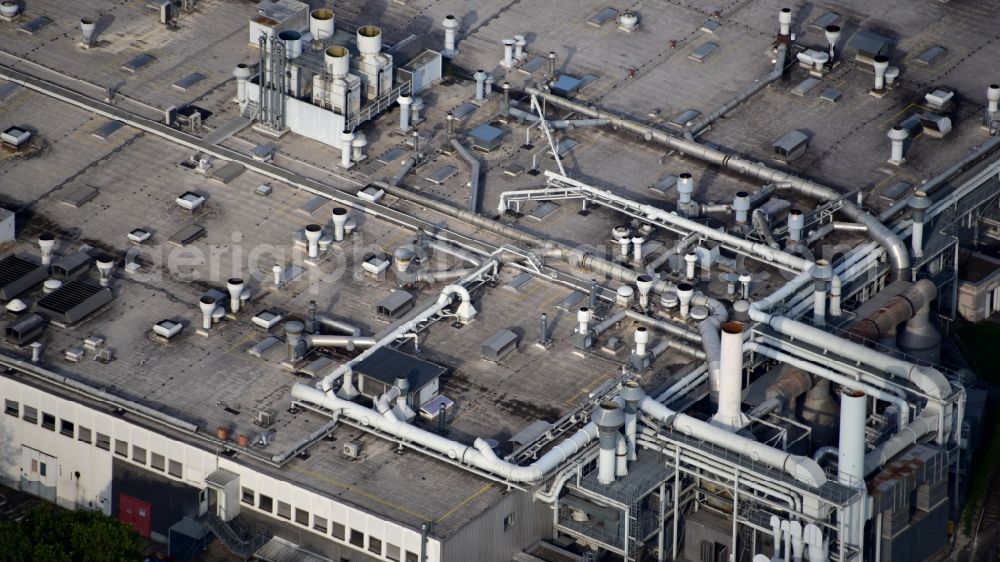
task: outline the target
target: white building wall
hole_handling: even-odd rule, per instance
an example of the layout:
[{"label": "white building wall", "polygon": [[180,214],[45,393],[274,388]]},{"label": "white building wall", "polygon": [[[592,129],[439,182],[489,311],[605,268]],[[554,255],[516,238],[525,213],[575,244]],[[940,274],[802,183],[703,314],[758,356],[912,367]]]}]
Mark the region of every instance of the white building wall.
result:
[{"label": "white building wall", "polygon": [[[340,136],[344,128],[344,118],[340,115],[302,100],[286,97],[286,107],[285,122],[288,129],[295,133],[339,149],[341,148]],[[260,89],[258,84],[247,83],[248,100],[259,102]]]},{"label": "white building wall", "polygon": [[[364,533],[366,550],[370,536],[381,540],[384,561],[387,543],[419,555],[421,536],[419,529],[408,528],[336,501],[311,490],[271,476],[217,455],[134,424],[130,421],[48,393],[14,379],[0,378],[0,454],[0,478],[11,487],[20,488],[22,449],[27,447],[55,457],[59,466],[48,469],[58,471],[56,492],[58,504],[68,508],[94,508],[111,516],[112,459],[116,457],[115,444],[119,440],[128,444],[128,456],[119,458],[200,489],[206,488],[205,477],[220,467],[240,475],[240,493],[235,500],[241,502],[241,510],[263,513],[257,506],[242,501],[242,487],[252,490],[257,498],[261,493],[270,496],[274,502],[271,518],[276,516],[278,500],[291,504],[291,522],[295,523],[295,508],[309,512],[308,529],[320,536],[347,545],[351,528]],[[434,539],[428,539],[426,562],[440,562],[442,545]],[[37,409],[38,422],[33,424],[23,419],[26,405]],[[334,522],[344,525],[346,532],[343,541],[330,535]],[[52,414],[55,418],[54,431],[42,427],[42,413]],[[154,470],[151,465],[153,452],[164,457],[164,470]],[[59,431],[64,420],[73,423],[74,434],[70,438]],[[325,534],[313,528],[317,515],[327,520],[327,529]],[[108,436],[110,440],[108,451],[97,447],[98,433]],[[140,463],[132,457],[136,445],[145,450],[145,462]],[[180,462],[182,469],[180,475],[170,474],[170,461]],[[90,443],[80,442],[80,428],[90,429]],[[17,402],[17,416],[7,412],[8,401]]]}]

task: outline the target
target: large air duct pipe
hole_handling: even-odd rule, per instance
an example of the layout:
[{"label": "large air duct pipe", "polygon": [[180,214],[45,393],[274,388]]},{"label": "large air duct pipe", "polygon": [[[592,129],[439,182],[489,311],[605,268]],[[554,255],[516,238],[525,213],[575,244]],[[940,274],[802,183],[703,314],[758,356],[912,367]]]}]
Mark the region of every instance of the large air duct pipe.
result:
[{"label": "large air duct pipe", "polygon": [[779,13],[779,35],[782,37],[790,37],[790,26],[792,22],[792,14],[790,8],[782,8]]},{"label": "large air duct pipe", "polygon": [[892,298],[883,306],[869,317],[859,320],[848,332],[848,337],[855,341],[872,344],[884,338],[894,330],[902,323],[910,319],[921,309],[929,305],[937,295],[937,288],[933,281],[926,279],[921,279],[909,287],[900,294]]},{"label": "large air duct pipe", "polygon": [[744,327],[741,322],[731,321],[722,325],[718,406],[716,414],[712,417],[712,423],[726,428],[732,431],[736,431],[744,427],[749,421],[742,411],[743,343],[743,335]]},{"label": "large air duct pipe", "polygon": [[592,420],[597,428],[600,449],[598,460],[598,482],[605,485],[614,482],[616,469],[616,449],[620,430],[625,422],[625,414],[616,402],[610,401],[602,401],[592,414]]},{"label": "large air duct pipe", "polygon": [[911,236],[911,246],[915,258],[923,258],[924,226],[926,211],[931,206],[931,201],[923,191],[916,191],[909,199],[908,203],[911,210],[911,217],[913,222]]},{"label": "large air duct pipe", "polygon": [[887,163],[899,166],[905,163],[904,150],[905,142],[909,135],[908,130],[900,126],[894,126],[888,131],[887,135],[891,141],[891,156]]},{"label": "large air duct pipe", "polygon": [[211,329],[213,321],[213,315],[217,306],[217,301],[212,297],[207,295],[200,298],[199,302],[199,306],[203,316],[202,319],[203,320],[202,325],[203,330],[207,331]]},{"label": "large air duct pipe", "polygon": [[310,32],[314,41],[323,43],[332,38],[335,32],[335,22],[333,10],[322,8],[314,10],[310,13]]},{"label": "large air duct pipe", "polygon": [[804,196],[824,201],[841,201],[841,212],[851,220],[866,225],[870,236],[886,249],[896,278],[905,279],[909,278],[910,256],[908,248],[895,233],[886,227],[876,218],[847,200],[843,200],[838,192],[830,188],[734,155],[702,145],[696,142],[673,136],[655,128],[567,99],[533,87],[527,87],[524,91],[557,107],[569,110],[590,118],[607,119],[610,125],[633,133],[651,141],[662,144],[682,153],[763,181],[769,184],[786,185]]},{"label": "large air duct pipe", "polygon": [[867,396],[863,391],[848,389],[843,389],[841,398],[840,421],[840,432],[838,450],[838,481],[842,484],[854,488],[860,488],[864,483],[865,428],[867,417]]},{"label": "large air duct pipe", "polygon": [[51,264],[51,258],[55,242],[54,237],[48,233],[43,233],[38,236],[37,240],[40,250],[42,266],[43,265],[47,266]]},{"label": "large air duct pipe", "polygon": [[348,211],[349,210],[343,207],[335,207],[331,213],[334,226],[334,240],[338,242],[343,241],[345,237],[345,228],[350,216]]},{"label": "large air duct pipe", "polygon": [[244,290],[245,284],[243,279],[234,277],[227,280],[227,289],[230,296],[230,310],[234,315],[240,311],[243,292]]},{"label": "large air duct pipe", "polygon": [[304,232],[307,241],[308,249],[308,257],[311,259],[316,259],[319,255],[319,241],[323,234],[322,227],[317,224],[310,224],[305,227]]},{"label": "large air duct pipe", "polygon": [[819,327],[825,326],[826,320],[826,308],[827,294],[833,274],[832,268],[827,260],[817,260],[811,271],[815,287],[814,300],[813,325]]},{"label": "large air duct pipe", "polygon": [[444,49],[441,55],[447,58],[452,58],[457,54],[456,43],[457,30],[459,26],[459,23],[455,16],[450,14],[445,16],[442,22],[442,25],[444,29]]}]

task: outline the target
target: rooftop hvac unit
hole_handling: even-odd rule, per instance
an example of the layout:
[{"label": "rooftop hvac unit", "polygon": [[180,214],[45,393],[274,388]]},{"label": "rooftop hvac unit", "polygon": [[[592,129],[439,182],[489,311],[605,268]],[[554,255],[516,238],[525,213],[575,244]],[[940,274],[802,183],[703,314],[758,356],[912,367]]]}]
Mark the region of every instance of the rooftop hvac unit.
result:
[{"label": "rooftop hvac unit", "polygon": [[264,428],[268,428],[274,423],[274,419],[275,413],[270,410],[262,410],[258,411],[253,421],[257,425]]},{"label": "rooftop hvac unit", "polygon": [[351,460],[363,460],[363,456],[361,452],[362,448],[361,442],[357,440],[353,440],[344,444],[342,451],[344,457]]}]

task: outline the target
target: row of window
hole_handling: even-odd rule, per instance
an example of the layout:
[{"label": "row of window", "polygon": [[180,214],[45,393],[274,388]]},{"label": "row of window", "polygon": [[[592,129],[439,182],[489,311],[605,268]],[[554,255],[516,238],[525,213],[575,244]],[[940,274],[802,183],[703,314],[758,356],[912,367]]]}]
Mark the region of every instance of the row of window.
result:
[{"label": "row of window", "polygon": [[[165,472],[175,478],[182,479],[183,467],[181,462],[166,459],[163,455],[155,453],[147,453],[145,448],[133,445],[131,449],[131,460],[146,467],[148,459],[148,466],[160,472]],[[99,432],[94,432],[83,426],[77,426],[72,422],[63,419],[59,421],[59,433],[72,439],[74,436],[81,442],[94,445],[100,449],[107,451],[111,451],[112,442],[111,437]],[[14,417],[19,417],[29,423],[37,425],[39,418],[37,409],[27,405],[22,406],[16,401],[5,398],[4,412]],[[114,454],[123,458],[129,459],[129,445],[126,441],[114,439]],[[42,411],[41,416],[41,423],[42,427],[51,431],[56,431],[56,416]]]},{"label": "row of window", "polygon": [[[329,534],[333,538],[374,554],[388,559],[395,562],[418,562],[418,554],[403,550],[398,546],[364,534],[362,531],[346,528],[343,524],[335,522],[328,522],[326,518],[314,514],[312,518],[312,529],[325,535]],[[294,522],[304,527],[310,527],[310,512],[298,508],[294,508],[289,504],[279,500],[275,502],[273,498],[264,494],[256,494],[251,488],[241,487],[241,501],[260,510]]]}]

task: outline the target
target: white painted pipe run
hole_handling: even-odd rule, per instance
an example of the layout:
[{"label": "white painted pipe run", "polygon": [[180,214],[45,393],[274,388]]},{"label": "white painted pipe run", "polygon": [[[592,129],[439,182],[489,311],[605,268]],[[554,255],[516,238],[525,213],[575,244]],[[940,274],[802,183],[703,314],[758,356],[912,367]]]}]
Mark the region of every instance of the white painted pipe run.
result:
[{"label": "white painted pipe run", "polygon": [[741,322],[730,321],[722,325],[720,368],[718,402],[717,412],[712,419],[712,423],[732,431],[736,431],[744,427],[749,421],[741,410],[742,400],[743,348],[743,338],[744,326]]},{"label": "white painted pipe run", "polygon": [[840,483],[855,488],[863,485],[864,479],[865,428],[867,417],[867,395],[862,391],[850,389],[845,389],[841,395],[840,427],[838,451],[838,479]]},{"label": "white painted pipe run", "polygon": [[[514,482],[539,482],[597,437],[597,426],[592,421],[566,439],[556,445],[531,465],[521,466],[501,460],[491,451],[485,454],[481,449],[467,446],[432,432],[421,429],[396,418],[382,415],[377,411],[302,383],[296,383],[291,390],[293,398],[323,407],[363,425],[381,431],[444,455],[456,462],[473,467]],[[614,473],[614,449],[612,449],[611,469]]]},{"label": "white painted pipe run", "polygon": [[406,322],[401,324],[380,339],[371,347],[353,359],[343,364],[325,376],[316,386],[324,392],[331,392],[335,381],[351,372],[354,365],[369,357],[377,350],[405,336],[420,325],[438,314],[451,304],[456,296],[462,301],[456,312],[460,321],[466,322],[471,321],[476,312],[471,302],[471,297],[464,285],[479,279],[490,270],[495,271],[499,266],[499,262],[495,258],[489,260],[481,267],[468,276],[456,283],[443,288],[437,300]]}]

